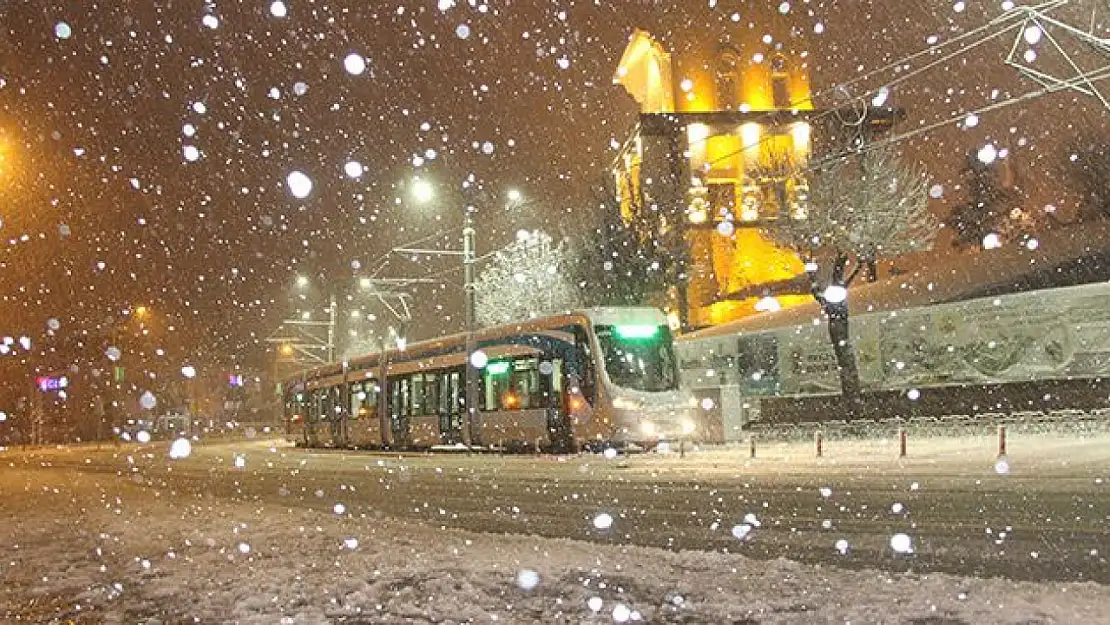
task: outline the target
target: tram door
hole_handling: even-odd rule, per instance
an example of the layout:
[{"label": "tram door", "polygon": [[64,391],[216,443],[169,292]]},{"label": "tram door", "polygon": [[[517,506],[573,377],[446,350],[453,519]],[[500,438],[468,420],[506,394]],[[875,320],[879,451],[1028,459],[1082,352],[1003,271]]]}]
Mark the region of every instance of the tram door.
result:
[{"label": "tram door", "polygon": [[411,446],[409,419],[411,408],[411,394],[410,377],[390,379],[390,428],[394,445],[399,448]]},{"label": "tram door", "polygon": [[564,379],[565,369],[563,359],[556,358],[551,360],[542,362],[540,366],[541,380],[541,389],[546,399],[547,427],[552,446],[552,450],[556,453],[564,453],[572,451],[573,435],[570,420],[570,412],[566,403],[566,397]]},{"label": "tram door", "polygon": [[460,400],[463,394],[462,384],[463,374],[460,370],[439,373],[439,405],[437,411],[440,422],[441,444],[452,445],[462,442],[463,409]]}]

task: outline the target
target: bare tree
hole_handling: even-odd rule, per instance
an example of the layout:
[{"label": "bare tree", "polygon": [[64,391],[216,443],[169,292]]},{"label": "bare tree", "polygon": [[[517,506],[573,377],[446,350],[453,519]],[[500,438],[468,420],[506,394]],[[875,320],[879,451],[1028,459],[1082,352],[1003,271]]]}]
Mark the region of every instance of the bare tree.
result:
[{"label": "bare tree", "polygon": [[[901,160],[890,147],[883,146],[839,159],[810,173],[808,205],[793,213],[784,210],[768,227],[768,234],[779,244],[795,251],[805,262],[812,293],[828,319],[829,336],[838,366],[843,396],[854,410],[860,391],[859,375],[849,328],[848,288],[863,271],[871,282],[877,280],[877,260],[930,248],[939,223],[928,210],[927,181],[922,170]],[[826,280],[820,278],[819,257],[831,258]],[[780,203],[786,194],[780,192]]]},{"label": "bare tree", "polygon": [[1003,183],[997,162],[988,164],[981,161],[973,151],[967,157],[967,164],[962,172],[966,194],[966,200],[954,206],[946,221],[946,225],[954,231],[953,246],[963,248],[974,245],[985,245],[988,235],[1013,237],[1020,236],[1020,231],[1024,225],[1017,192]]},{"label": "bare tree", "polygon": [[531,233],[521,233],[516,242],[497,252],[475,282],[475,292],[478,323],[484,326],[499,325],[565,311],[579,306],[579,294],[572,281],[566,241],[555,244],[550,236],[538,231]]}]

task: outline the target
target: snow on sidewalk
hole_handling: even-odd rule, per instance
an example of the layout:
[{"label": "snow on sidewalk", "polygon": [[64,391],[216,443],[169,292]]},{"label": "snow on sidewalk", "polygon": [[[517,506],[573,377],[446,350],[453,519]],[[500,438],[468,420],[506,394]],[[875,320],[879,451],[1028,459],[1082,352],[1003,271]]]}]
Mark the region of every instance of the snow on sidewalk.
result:
[{"label": "snow on sidewalk", "polygon": [[820,568],[781,560],[765,562],[734,555],[601,545],[567,540],[477,534],[339,511],[332,514],[251,503],[232,503],[208,497],[188,498],[143,488],[114,476],[88,476],[60,470],[24,471],[8,469],[0,486],[0,514],[11,521],[0,528],[0,540],[7,548],[0,569],[0,619],[5,622],[206,623],[546,623],[677,622],[700,623],[1109,623],[1107,588],[1094,584],[1044,584]]}]

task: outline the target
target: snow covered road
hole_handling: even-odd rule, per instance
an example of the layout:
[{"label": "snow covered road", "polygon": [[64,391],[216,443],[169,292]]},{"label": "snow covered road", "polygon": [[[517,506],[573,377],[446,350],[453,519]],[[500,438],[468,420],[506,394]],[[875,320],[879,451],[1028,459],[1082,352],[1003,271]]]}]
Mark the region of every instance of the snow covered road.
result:
[{"label": "snow covered road", "polygon": [[265,440],[196,445],[187,459],[169,460],[166,445],[3,452],[0,511],[10,522],[0,533],[9,554],[1,565],[0,621],[37,622],[85,614],[89,622],[180,622],[196,615],[203,622],[492,622],[609,622],[637,617],[656,622],[854,623],[1105,623],[1106,588],[1079,580],[1110,581],[1104,550],[1110,545],[1110,476],[1106,440],[1062,439],[1027,445],[1016,439],[1005,472],[997,472],[991,453],[968,441],[936,441],[906,461],[892,460],[882,442],[830,448],[826,459],[808,458],[804,446],[768,447],[754,463],[734,449],[616,460],[588,457],[405,456],[294,450]]}]

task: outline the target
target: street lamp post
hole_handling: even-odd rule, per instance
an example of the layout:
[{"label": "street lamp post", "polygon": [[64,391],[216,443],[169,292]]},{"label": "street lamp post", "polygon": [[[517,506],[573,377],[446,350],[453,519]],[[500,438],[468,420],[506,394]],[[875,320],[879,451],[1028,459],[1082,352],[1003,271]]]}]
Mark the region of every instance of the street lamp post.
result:
[{"label": "street lamp post", "polygon": [[[463,200],[463,247],[462,254],[464,278],[464,322],[465,344],[464,385],[466,414],[467,418],[462,434],[464,444],[468,446],[472,444],[473,436],[472,427],[475,419],[479,399],[476,373],[477,369],[471,359],[478,348],[475,341],[476,299],[474,275],[475,255],[475,226],[474,215],[476,208],[474,204]],[[413,197],[419,202],[424,203],[431,201],[435,194],[432,184],[424,180],[416,179],[412,188]],[[519,189],[510,189],[507,193],[508,206],[519,206],[523,201],[523,197]],[[442,251],[395,248],[396,252],[415,252],[440,255],[458,255],[459,251]],[[463,186],[474,188],[472,184]]]},{"label": "street lamp post", "polygon": [[478,397],[477,380],[475,374],[475,365],[470,361],[475,351],[474,330],[476,304],[474,278],[475,246],[475,232],[473,216],[474,207],[468,203],[464,203],[463,254],[465,309],[464,322],[465,326],[466,360],[464,366],[464,376],[467,422],[463,430],[464,444],[468,446],[472,443],[471,428],[476,412]]}]

